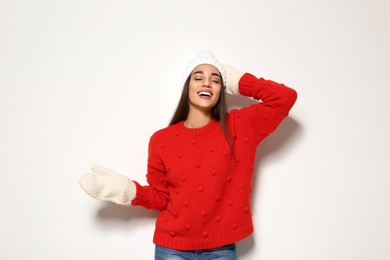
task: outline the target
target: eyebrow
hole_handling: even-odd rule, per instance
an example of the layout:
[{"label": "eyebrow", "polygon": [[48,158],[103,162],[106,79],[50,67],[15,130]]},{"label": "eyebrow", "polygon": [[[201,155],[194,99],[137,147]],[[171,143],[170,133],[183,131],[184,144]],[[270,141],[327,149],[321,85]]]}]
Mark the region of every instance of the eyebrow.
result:
[{"label": "eyebrow", "polygon": [[[197,74],[204,74],[204,72],[202,71],[196,71],[192,73],[192,75]],[[220,74],[216,73],[211,73],[212,76],[219,76],[217,77],[221,78]]]}]

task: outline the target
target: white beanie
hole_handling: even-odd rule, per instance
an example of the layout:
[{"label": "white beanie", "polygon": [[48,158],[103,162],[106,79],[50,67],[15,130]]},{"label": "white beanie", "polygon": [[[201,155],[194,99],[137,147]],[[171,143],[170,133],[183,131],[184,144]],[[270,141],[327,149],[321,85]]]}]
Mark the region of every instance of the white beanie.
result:
[{"label": "white beanie", "polygon": [[199,65],[203,64],[207,64],[212,65],[218,69],[221,74],[223,82],[223,84],[226,84],[226,74],[224,69],[221,63],[220,64],[213,53],[207,50],[202,50],[196,55],[194,59],[189,62],[184,71],[183,78],[183,83],[186,80],[193,70],[193,69]]}]

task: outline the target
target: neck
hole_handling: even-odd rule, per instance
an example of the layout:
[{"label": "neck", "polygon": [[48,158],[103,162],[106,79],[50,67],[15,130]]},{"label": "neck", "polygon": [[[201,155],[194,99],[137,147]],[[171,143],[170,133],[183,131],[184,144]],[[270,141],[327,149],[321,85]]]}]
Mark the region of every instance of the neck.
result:
[{"label": "neck", "polygon": [[190,112],[187,118],[184,122],[184,125],[188,128],[199,128],[204,126],[211,122],[212,119],[211,112],[207,112],[199,110],[192,109],[192,111],[190,108]]}]

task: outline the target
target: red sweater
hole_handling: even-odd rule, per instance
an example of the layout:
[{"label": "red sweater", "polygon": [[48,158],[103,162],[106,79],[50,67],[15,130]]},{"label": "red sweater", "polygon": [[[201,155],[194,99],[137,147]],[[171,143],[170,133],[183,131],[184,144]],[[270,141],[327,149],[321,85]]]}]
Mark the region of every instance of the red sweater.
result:
[{"label": "red sweater", "polygon": [[136,182],[136,196],[131,204],[161,211],[155,225],[154,244],[178,250],[197,250],[214,248],[239,241],[250,235],[253,231],[252,217],[250,202],[252,180],[256,150],[257,145],[268,135],[273,132],[283,119],[287,116],[297,97],[296,92],[292,89],[280,84],[246,73],[239,81],[239,92],[243,95],[263,100],[257,104],[230,111],[227,120],[234,144],[234,157],[218,122],[213,120],[206,126],[199,128],[186,128],[183,122],[171,125],[153,134],[149,144],[148,171],[147,176],[148,186],[142,186]]}]

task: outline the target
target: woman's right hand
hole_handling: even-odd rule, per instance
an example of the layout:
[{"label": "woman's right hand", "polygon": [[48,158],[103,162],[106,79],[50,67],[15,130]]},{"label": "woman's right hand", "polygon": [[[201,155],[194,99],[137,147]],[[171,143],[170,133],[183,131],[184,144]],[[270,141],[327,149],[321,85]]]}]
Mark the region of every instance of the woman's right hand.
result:
[{"label": "woman's right hand", "polygon": [[120,205],[130,205],[135,196],[136,192],[136,187],[133,181],[131,181],[126,177],[112,170],[102,166],[94,164],[92,167],[92,172],[86,174],[81,177],[80,181],[80,185],[84,190],[87,194],[94,198],[105,201],[110,201]]}]

